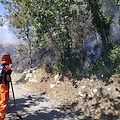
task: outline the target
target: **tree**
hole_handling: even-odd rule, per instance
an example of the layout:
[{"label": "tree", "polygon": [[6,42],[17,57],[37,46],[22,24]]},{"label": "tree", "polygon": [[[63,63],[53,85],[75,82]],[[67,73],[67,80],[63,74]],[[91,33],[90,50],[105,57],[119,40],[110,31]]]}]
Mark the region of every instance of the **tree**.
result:
[{"label": "tree", "polygon": [[[105,66],[110,62],[111,62],[110,59],[106,59],[110,54],[112,49],[114,49],[114,45],[112,41],[109,37],[110,33],[110,27],[112,22],[113,16],[106,16],[104,10],[102,10],[102,0],[85,0],[81,1],[69,0],[19,0],[21,1],[13,0],[10,1],[6,0],[2,0],[2,2],[6,7],[6,8],[9,12],[6,16],[10,21],[11,26],[18,28],[19,34],[16,34],[20,37],[24,38],[24,40],[27,40],[29,51],[30,65],[31,63],[31,46],[32,46],[34,40],[34,46],[38,50],[42,48],[53,49],[55,52],[58,58],[60,69],[62,69],[63,73],[67,73],[70,72],[74,75],[78,70],[78,66],[82,67],[83,61],[82,46],[85,40],[93,35],[97,32],[100,36],[102,41],[103,47],[104,45],[103,50],[102,59],[101,59]],[[75,57],[71,54],[71,52],[74,48],[78,53]],[[108,5],[110,6],[105,7],[106,10],[111,9],[114,2]],[[35,33],[33,32],[35,29]],[[32,41],[33,40],[31,38],[35,39]],[[33,30],[32,32],[30,31]],[[80,68],[79,71],[80,73]]]},{"label": "tree", "polygon": [[[112,38],[110,37],[113,31],[109,31],[111,30],[111,26],[113,21],[114,15],[119,11],[118,6],[116,8],[116,4],[115,1],[111,1],[111,0],[108,1],[106,0],[109,4],[106,5],[108,6],[104,6],[106,10],[108,10],[108,11],[106,15],[105,13],[106,11],[102,10],[103,5],[105,1],[99,0],[85,0],[87,4],[87,8],[89,12],[90,11],[92,15],[92,22],[93,24],[96,28],[98,33],[100,34],[103,46],[101,59],[100,60],[93,68],[93,64],[91,68],[92,74],[95,69],[95,73],[97,71],[101,72],[104,77],[105,81],[107,77],[107,81],[115,72],[119,65],[119,59],[118,54],[119,50],[119,46],[115,44],[113,37]],[[108,14],[109,11],[110,14]],[[117,26],[119,24],[118,22]],[[116,38],[118,37],[117,35]]]},{"label": "tree", "polygon": [[[55,50],[57,54],[61,57],[61,64],[64,66],[61,68],[65,69],[66,71],[66,69],[71,67],[71,60],[72,60],[70,52],[72,51],[70,50],[74,48],[77,46],[81,47],[83,42],[82,35],[83,35],[82,32],[77,32],[85,28],[82,26],[86,26],[88,25],[83,25],[81,24],[85,19],[87,15],[83,13],[84,6],[81,5],[84,3],[71,0],[44,0],[38,1],[40,0],[32,0],[32,3],[31,3],[29,8],[31,12],[32,17],[34,18],[34,24],[33,24],[36,30],[36,34],[38,38],[38,39],[37,43],[42,46],[44,46],[46,45]],[[79,27],[79,28],[75,25],[77,24]],[[84,27],[87,28],[89,27]],[[65,72],[64,70],[62,71]]]},{"label": "tree", "polygon": [[[64,73],[68,71],[72,72],[73,75],[76,71],[78,66],[80,66],[81,68],[82,61],[81,57],[79,63],[77,64],[74,60],[71,54],[71,50],[77,48],[78,53],[81,54],[82,45],[86,36],[86,33],[92,31],[90,30],[94,31],[92,25],[88,24],[86,21],[91,18],[91,14],[87,13],[86,8],[86,7],[83,3],[83,2],[71,0],[40,0],[42,1],[36,0],[25,0],[19,1],[15,0],[11,2],[4,0],[3,4],[7,4],[8,9],[10,13],[9,13],[7,17],[10,21],[11,25],[19,29],[20,31],[20,35],[26,39],[27,40],[28,40],[29,45],[29,50],[31,50],[31,43],[30,38],[29,38],[31,34],[29,34],[30,30],[31,27],[34,26],[36,33],[38,39],[35,42],[35,46],[39,49],[42,47],[46,47],[46,45],[48,49],[54,49],[54,52],[55,50],[57,56],[61,58],[61,59],[58,58],[61,65],[61,68],[63,72]],[[29,57],[31,54],[31,52],[29,52]],[[77,59],[78,61],[78,57],[77,55]],[[82,55],[78,55],[81,56],[82,58]],[[73,63],[72,65],[70,64]]]},{"label": "tree", "polygon": [[32,19],[30,14],[31,14],[28,7],[26,2],[24,0],[22,1],[14,0],[8,1],[10,0],[1,0],[2,4],[6,6],[4,7],[8,10],[8,14],[7,12],[6,17],[9,21],[10,27],[14,27],[18,29],[14,31],[18,37],[18,38],[22,38],[24,40],[28,43],[28,57],[30,68],[32,65],[32,42],[34,35],[34,30],[32,26],[31,21]]}]

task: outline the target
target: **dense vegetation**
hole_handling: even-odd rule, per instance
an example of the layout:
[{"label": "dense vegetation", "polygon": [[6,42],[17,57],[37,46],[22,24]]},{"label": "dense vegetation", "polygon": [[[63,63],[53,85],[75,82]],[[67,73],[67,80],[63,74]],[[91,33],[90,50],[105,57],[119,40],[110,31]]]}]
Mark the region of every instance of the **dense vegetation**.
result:
[{"label": "dense vegetation", "polygon": [[[119,10],[120,0],[0,0],[0,1],[5,7],[7,11],[5,16],[8,21],[11,28],[15,28],[13,32],[14,32],[19,39],[25,41],[21,44],[4,44],[0,44],[0,53],[6,52],[10,53],[13,61],[12,68],[15,73],[15,77],[16,83],[22,83],[31,87],[31,89],[36,89],[54,99],[60,102],[71,110],[71,107],[73,111],[77,111],[77,114],[83,112],[85,116],[90,117],[87,119],[110,120],[118,120],[120,116],[120,98],[119,94],[120,72],[120,29]],[[27,72],[26,67],[32,67],[36,70],[34,73],[33,78],[37,80],[37,83],[32,83],[25,79]],[[55,77],[59,72],[60,76],[60,84],[56,84]],[[0,17],[0,25],[4,24],[2,15]],[[55,83],[53,88],[50,87],[51,83]],[[22,77],[19,80],[19,73]],[[41,69],[42,66],[45,70]],[[77,80],[81,78],[81,81]],[[46,73],[46,71],[51,73]],[[50,74],[52,73],[56,75]]]},{"label": "dense vegetation", "polygon": [[[52,72],[60,72],[61,74],[68,75],[71,77],[81,77],[85,71],[90,74],[96,74],[99,78],[102,74],[105,80],[110,78],[112,74],[120,72],[120,51],[119,47],[118,40],[115,41],[110,37],[111,33],[110,31],[116,11],[114,13],[114,6],[118,7],[119,3],[119,0],[104,0],[106,1],[100,0],[18,0],[1,0],[0,2],[4,5],[7,10],[6,17],[8,19],[10,26],[16,28],[15,33],[21,40],[21,38],[27,43],[26,47],[24,44],[19,46],[17,49],[22,57],[27,55],[29,59],[29,64],[31,68],[34,63],[33,56],[40,53],[44,51],[50,51],[54,52],[55,56],[55,63],[47,63],[47,68],[49,67]],[[89,57],[90,65],[84,68],[86,58],[88,57],[86,53],[86,49],[83,49],[86,40],[91,43],[90,39],[97,34],[96,33],[100,36],[102,52],[99,57],[95,62],[93,59],[94,56],[90,54]],[[112,15],[106,15],[105,12],[108,11],[112,11]],[[106,2],[107,2],[107,5],[103,6]]]}]

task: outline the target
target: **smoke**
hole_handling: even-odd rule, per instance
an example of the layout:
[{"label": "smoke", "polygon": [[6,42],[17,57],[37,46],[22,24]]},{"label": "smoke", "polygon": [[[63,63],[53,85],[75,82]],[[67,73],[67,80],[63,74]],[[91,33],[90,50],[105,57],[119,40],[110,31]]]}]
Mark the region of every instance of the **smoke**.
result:
[{"label": "smoke", "polygon": [[5,43],[9,43],[18,42],[18,40],[16,36],[14,35],[16,34],[14,34],[10,31],[7,23],[6,24],[0,27],[0,43],[4,44]]},{"label": "smoke", "polygon": [[119,8],[118,4],[114,1],[116,0],[101,0],[102,4],[103,2],[101,9],[101,10],[105,15],[107,17],[112,16],[110,15],[114,16],[113,19],[113,21],[110,27],[110,39],[111,39],[115,42],[120,44],[120,32],[119,17],[120,17]]},{"label": "smoke", "polygon": [[[95,34],[91,35],[92,37],[88,39],[86,39],[83,45],[84,52],[85,54],[85,58],[81,73],[80,72],[80,76],[82,75],[85,70],[89,67],[92,61],[95,63],[98,62],[101,56],[102,52],[102,42],[99,34],[96,32]],[[114,16],[113,21],[110,27],[110,37],[109,35],[110,39],[111,39],[115,42],[119,43],[120,45],[120,30],[119,19],[120,15],[119,11],[119,7],[114,0],[101,0],[102,5],[101,10],[106,17],[108,17],[112,15]]]},{"label": "smoke", "polygon": [[109,16],[113,15],[118,12],[119,12],[119,7],[115,0],[101,0],[101,6],[102,4],[101,9],[101,10],[103,13],[104,14],[106,15],[104,16]]},{"label": "smoke", "polygon": [[113,23],[111,24],[110,31],[110,38],[116,43],[120,44],[120,29],[119,20],[120,14],[118,13],[116,13],[114,19],[113,18]]},{"label": "smoke", "polygon": [[85,55],[84,66],[83,64],[82,72],[83,74],[84,70],[86,70],[90,65],[91,61],[95,62],[94,63],[98,62],[98,60],[99,60],[102,53],[102,42],[99,34],[96,32],[97,33],[93,34],[91,38],[86,39],[85,43],[83,44],[83,48]]}]

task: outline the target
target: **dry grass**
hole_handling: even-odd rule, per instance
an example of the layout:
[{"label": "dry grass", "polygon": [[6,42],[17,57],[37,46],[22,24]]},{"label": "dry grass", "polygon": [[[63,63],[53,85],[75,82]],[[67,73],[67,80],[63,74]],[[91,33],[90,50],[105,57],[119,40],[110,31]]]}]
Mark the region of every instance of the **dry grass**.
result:
[{"label": "dry grass", "polygon": [[[90,116],[94,119],[101,120],[119,120],[120,118],[120,78],[117,76],[112,76],[108,84],[102,81],[97,79],[95,76],[91,76],[91,78],[84,78],[80,81],[78,81],[76,82],[77,86],[77,88],[74,87],[72,81],[74,81],[69,79],[65,77],[64,77],[60,84],[55,85],[55,87],[51,88],[50,89],[50,84],[55,84],[54,75],[46,73],[44,70],[39,69],[39,70],[36,71],[35,78],[36,79],[38,80],[37,83],[33,83],[28,81],[24,82],[23,83],[24,80],[21,82],[23,86],[29,87],[34,90],[38,91],[42,94],[40,95],[46,95],[46,96],[51,98],[60,103],[64,106],[66,106],[65,109],[69,109],[68,108],[74,111],[82,111],[86,116]],[[19,78],[14,77],[12,78],[18,81],[18,79],[22,76],[17,74],[16,76]],[[83,96],[82,97],[79,93],[83,94]]]}]

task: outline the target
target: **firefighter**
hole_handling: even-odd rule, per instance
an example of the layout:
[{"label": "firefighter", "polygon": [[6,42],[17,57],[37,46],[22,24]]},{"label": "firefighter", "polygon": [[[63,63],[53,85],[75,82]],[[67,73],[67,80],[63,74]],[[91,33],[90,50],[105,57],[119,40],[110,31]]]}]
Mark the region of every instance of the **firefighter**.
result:
[{"label": "firefighter", "polygon": [[13,63],[12,62],[12,61],[9,54],[4,54],[1,61],[0,72],[0,120],[4,120],[4,118],[5,118],[8,106],[9,94],[9,83],[11,80],[11,75],[12,71],[10,66],[8,65]]}]

